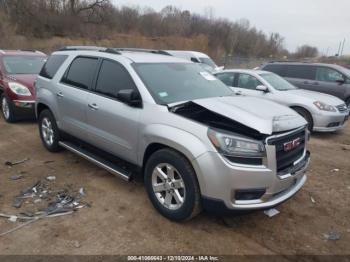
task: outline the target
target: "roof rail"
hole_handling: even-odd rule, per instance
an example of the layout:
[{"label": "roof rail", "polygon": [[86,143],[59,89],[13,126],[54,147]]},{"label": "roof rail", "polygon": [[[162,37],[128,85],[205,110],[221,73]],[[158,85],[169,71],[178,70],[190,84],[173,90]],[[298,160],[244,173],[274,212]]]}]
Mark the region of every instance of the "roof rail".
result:
[{"label": "roof rail", "polygon": [[304,61],[290,60],[274,60],[272,61],[267,62],[270,63],[309,63],[308,61]]},{"label": "roof rail", "polygon": [[114,50],[121,51],[139,52],[143,52],[157,54],[167,55],[169,56],[171,55],[167,52],[163,50],[151,49],[135,48],[113,48]]},{"label": "roof rail", "polygon": [[105,52],[115,54],[120,54],[120,52],[119,52],[113,48],[100,47],[96,46],[67,46],[57,50],[60,51],[74,51],[83,50],[90,51]]}]

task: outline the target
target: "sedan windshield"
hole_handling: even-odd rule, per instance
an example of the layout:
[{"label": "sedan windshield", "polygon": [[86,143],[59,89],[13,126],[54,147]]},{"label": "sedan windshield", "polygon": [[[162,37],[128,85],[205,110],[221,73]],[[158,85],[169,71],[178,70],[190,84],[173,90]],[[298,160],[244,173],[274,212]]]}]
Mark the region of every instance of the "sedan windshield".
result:
[{"label": "sedan windshield", "polygon": [[5,56],[3,60],[4,67],[7,73],[10,74],[39,74],[43,65],[46,61],[46,57],[38,56]]},{"label": "sedan windshield", "polygon": [[212,59],[203,57],[199,58],[200,62],[205,64],[212,67],[212,68],[216,68],[217,66]]},{"label": "sedan windshield", "polygon": [[234,93],[225,85],[214,76],[196,64],[188,63],[138,63],[133,66],[158,104],[167,104],[204,98],[226,96],[230,96]]},{"label": "sedan windshield", "polygon": [[281,77],[275,74],[271,73],[263,73],[259,75],[268,82],[271,86],[277,90],[281,91],[294,90],[298,88],[296,87]]}]

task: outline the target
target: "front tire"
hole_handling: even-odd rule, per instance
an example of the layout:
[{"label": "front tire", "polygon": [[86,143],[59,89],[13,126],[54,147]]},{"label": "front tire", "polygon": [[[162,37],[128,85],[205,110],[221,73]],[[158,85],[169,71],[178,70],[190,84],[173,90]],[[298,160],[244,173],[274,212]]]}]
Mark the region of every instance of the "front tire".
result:
[{"label": "front tire", "polygon": [[56,121],[51,111],[47,109],[45,109],[40,113],[39,118],[38,125],[39,123],[39,131],[42,142],[46,149],[51,152],[57,152],[61,150],[59,143],[60,136],[58,127],[57,126]]},{"label": "front tire", "polygon": [[345,102],[348,108],[350,109],[350,98],[348,98]]},{"label": "front tire", "polygon": [[165,217],[174,221],[182,221],[189,220],[201,212],[201,202],[199,185],[193,168],[188,160],[182,154],[170,149],[162,149],[153,153],[147,162],[145,169],[145,186],[149,197],[154,207]]},{"label": "front tire", "polygon": [[14,112],[13,106],[9,100],[8,100],[4,94],[2,94],[1,97],[1,111],[4,118],[6,122],[11,123],[15,122],[16,120],[16,118]]},{"label": "front tire", "polygon": [[313,130],[313,125],[314,127],[313,119],[310,113],[306,110],[302,108],[292,108],[307,121],[308,125],[308,129],[311,133]]}]

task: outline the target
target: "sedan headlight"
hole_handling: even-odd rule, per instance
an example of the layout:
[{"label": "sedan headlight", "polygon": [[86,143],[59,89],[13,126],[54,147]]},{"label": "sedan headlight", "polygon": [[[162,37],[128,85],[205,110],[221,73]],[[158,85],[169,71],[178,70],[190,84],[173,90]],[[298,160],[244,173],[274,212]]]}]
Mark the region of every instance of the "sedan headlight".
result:
[{"label": "sedan headlight", "polygon": [[329,105],[320,101],[316,101],[315,103],[314,101],[314,105],[320,110],[324,111],[335,112],[337,111],[335,107],[331,105]]},{"label": "sedan headlight", "polygon": [[[208,136],[213,145],[216,147],[219,152],[230,160],[234,160],[232,161],[247,164],[261,164],[263,158],[266,154],[265,148],[264,144],[260,141],[255,140],[247,138],[231,133],[227,133],[223,131],[214,129],[208,129]],[[246,161],[250,158],[262,160],[260,161]]]},{"label": "sedan headlight", "polygon": [[31,93],[27,87],[19,83],[13,82],[9,82],[8,84],[10,89],[11,89],[12,92],[18,95],[25,96],[31,96]]}]

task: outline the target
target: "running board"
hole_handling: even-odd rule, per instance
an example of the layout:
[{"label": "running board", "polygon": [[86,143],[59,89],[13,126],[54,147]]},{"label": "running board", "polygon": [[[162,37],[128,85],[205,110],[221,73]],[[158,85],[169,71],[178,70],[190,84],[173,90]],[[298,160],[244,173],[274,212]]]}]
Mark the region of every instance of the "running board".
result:
[{"label": "running board", "polygon": [[131,172],[126,171],[122,169],[115,164],[102,158],[99,156],[85,149],[70,142],[64,141],[60,141],[59,144],[62,147],[80,156],[93,163],[106,170],[114,175],[123,179],[124,180],[129,181],[131,178]]}]

